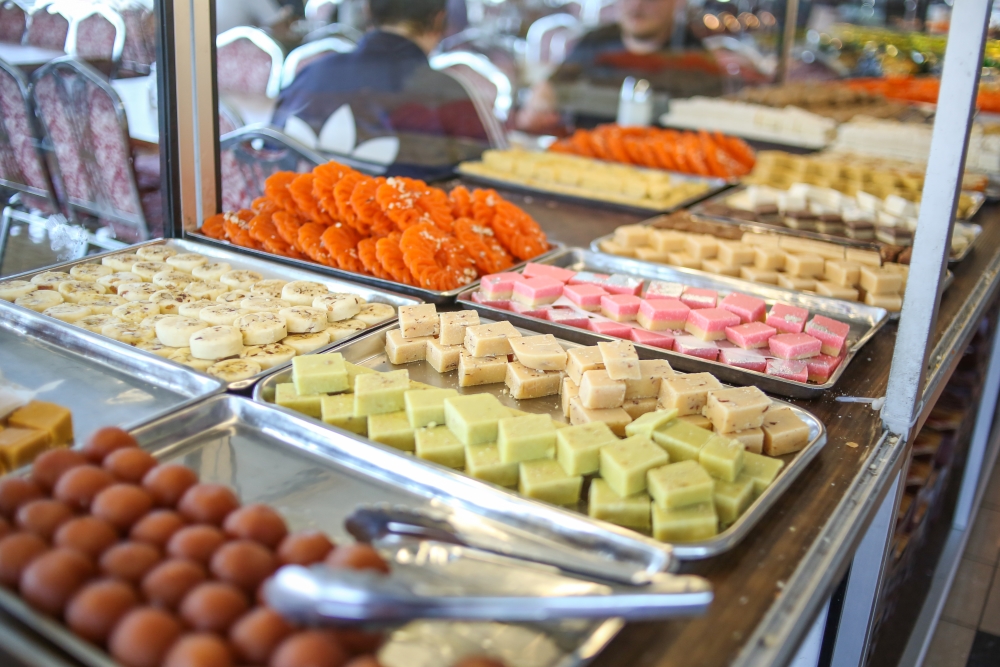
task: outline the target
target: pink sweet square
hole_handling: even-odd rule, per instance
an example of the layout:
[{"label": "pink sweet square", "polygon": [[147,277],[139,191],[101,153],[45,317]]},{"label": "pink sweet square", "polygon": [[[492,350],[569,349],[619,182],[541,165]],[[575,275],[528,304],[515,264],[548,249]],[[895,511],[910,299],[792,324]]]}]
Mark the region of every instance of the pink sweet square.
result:
[{"label": "pink sweet square", "polygon": [[680,297],[681,301],[693,309],[712,308],[716,307],[718,298],[718,293],[714,290],[700,288],[688,287]]},{"label": "pink sweet square", "polygon": [[794,334],[780,334],[772,336],[768,340],[769,349],[774,356],[786,360],[800,360],[819,355],[822,345],[821,341],[807,334],[801,333]]},{"label": "pink sweet square", "polygon": [[804,360],[807,367],[809,381],[821,384],[826,383],[843,360],[843,357],[821,354]]},{"label": "pink sweet square", "polygon": [[565,284],[575,276],[577,272],[559,267],[534,263],[528,263],[523,270],[523,276],[526,278],[545,277],[560,281]]},{"label": "pink sweet square", "polygon": [[600,298],[600,307],[602,315],[617,322],[627,322],[635,319],[642,301],[639,297],[632,295],[620,294],[614,295],[605,295]]},{"label": "pink sweet square", "polygon": [[740,321],[738,316],[726,310],[719,308],[705,308],[701,309],[694,309],[689,312],[687,321],[685,325],[685,330],[703,340],[708,341],[721,340],[726,338],[726,328],[739,325]]},{"label": "pink sweet square", "polygon": [[546,312],[549,308],[545,306],[535,306],[526,304],[516,301],[512,301],[509,310],[524,316],[545,319]]},{"label": "pink sweet square", "polygon": [[608,293],[615,294],[626,294],[636,296],[640,294],[643,283],[642,280],[619,274],[612,274],[600,284]]},{"label": "pink sweet square", "polygon": [[720,350],[714,343],[705,341],[691,335],[677,336],[674,341],[674,350],[680,353],[709,360],[715,360],[719,357]]},{"label": "pink sweet square", "polygon": [[817,315],[805,326],[805,332],[818,339],[822,342],[822,354],[836,357],[840,355],[850,331],[850,325],[821,315]]},{"label": "pink sweet square", "polygon": [[610,275],[590,272],[577,272],[568,282],[569,285],[587,284],[596,285],[600,285],[610,277]]},{"label": "pink sweet square", "polygon": [[773,327],[782,333],[801,333],[804,329],[809,314],[806,309],[801,308],[779,303],[772,307],[765,321],[766,324]]},{"label": "pink sweet square", "polygon": [[719,361],[728,365],[764,373],[766,369],[767,359],[761,352],[753,349],[731,348],[720,348],[719,357]]},{"label": "pink sweet square", "polygon": [[750,349],[763,348],[768,346],[768,339],[778,333],[775,329],[761,322],[754,321],[736,326],[726,328],[725,335],[727,340],[740,348],[745,350]]},{"label": "pink sweet square", "polygon": [[690,311],[689,307],[677,299],[667,298],[645,299],[640,305],[637,320],[642,327],[652,331],[661,331],[671,329],[683,329]]},{"label": "pink sweet square", "polygon": [[764,320],[766,311],[766,303],[762,300],[758,298],[746,295],[735,293],[731,293],[722,300],[719,306],[739,316],[741,323],[745,324],[751,322],[761,322]]},{"label": "pink sweet square", "polygon": [[494,299],[487,296],[482,292],[474,292],[470,295],[473,302],[509,311],[511,302],[510,299]]},{"label": "pink sweet square", "polygon": [[589,318],[585,315],[579,313],[572,309],[568,308],[554,307],[556,308],[550,308],[545,311],[545,318],[554,323],[581,328],[588,328]]},{"label": "pink sweet square", "polygon": [[646,290],[645,299],[679,299],[684,292],[684,285],[676,282],[660,281],[655,280],[650,282]]},{"label": "pink sweet square", "polygon": [[596,311],[600,309],[601,302],[601,298],[608,293],[602,288],[596,285],[590,284],[570,284],[563,288],[563,295],[578,306],[589,311]]},{"label": "pink sweet square", "polygon": [[629,339],[632,328],[627,325],[605,320],[591,320],[587,323],[589,328],[596,333],[620,338]]},{"label": "pink sweet square", "polygon": [[480,292],[487,301],[506,300],[510,300],[513,290],[514,283],[523,280],[521,274],[510,272],[493,274],[482,277],[480,284]]},{"label": "pink sweet square", "polygon": [[674,338],[673,336],[634,327],[630,332],[632,341],[636,343],[665,349],[672,350],[674,345]]},{"label": "pink sweet square", "polygon": [[804,383],[808,382],[808,370],[806,364],[801,361],[778,359],[768,359],[765,370],[766,374],[777,377]]},{"label": "pink sweet square", "polygon": [[562,295],[564,284],[557,280],[546,277],[537,277],[519,281],[514,284],[513,301],[530,306],[535,306],[551,304]]}]

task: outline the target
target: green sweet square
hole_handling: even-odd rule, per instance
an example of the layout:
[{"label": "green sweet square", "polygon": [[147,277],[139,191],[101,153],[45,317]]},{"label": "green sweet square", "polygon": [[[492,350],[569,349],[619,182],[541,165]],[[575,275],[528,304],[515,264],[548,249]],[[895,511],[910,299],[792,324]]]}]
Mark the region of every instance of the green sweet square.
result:
[{"label": "green sweet square", "polygon": [[415,431],[415,449],[417,457],[443,465],[450,468],[461,469],[465,468],[465,447],[445,425],[431,428],[422,428]]},{"label": "green sweet square", "polygon": [[717,435],[713,435],[699,453],[699,463],[712,477],[728,482],[734,482],[742,469],[743,465],[745,449],[742,443],[737,440]]},{"label": "green sweet square", "polygon": [[498,444],[501,462],[506,463],[517,463],[545,458],[550,459],[555,457],[556,430],[549,415],[527,415],[500,419],[498,423]]},{"label": "green sweet square", "polygon": [[410,424],[414,428],[419,428],[431,425],[445,425],[444,400],[449,397],[458,396],[457,391],[453,389],[421,389],[415,390],[411,389],[404,394],[405,411]]},{"label": "green sweet square", "polygon": [[675,462],[690,460],[698,461],[698,454],[713,435],[711,431],[699,427],[679,419],[675,419],[653,431],[652,436],[653,441],[665,449],[669,455],[671,460]]},{"label": "green sweet square", "polygon": [[280,406],[291,409],[311,417],[320,418],[322,413],[321,408],[321,394],[305,395],[299,395],[293,383],[284,383],[276,385],[275,394],[275,403]]},{"label": "green sweet square", "polygon": [[519,480],[519,467],[517,463],[506,464],[501,462],[498,446],[494,443],[466,446],[465,462],[467,475],[504,487],[517,487]]},{"label": "green sweet square", "polygon": [[367,435],[367,418],[354,416],[354,405],[353,396],[346,394],[323,396],[321,400],[321,410],[322,420],[326,423],[352,432],[361,435]]},{"label": "green sweet square", "polygon": [[773,483],[785,464],[783,460],[749,452],[744,452],[744,458],[742,475],[746,475],[754,481],[754,498],[759,497],[764,490]]},{"label": "green sweet square", "polygon": [[367,417],[368,438],[376,442],[388,445],[400,450],[411,452],[415,449],[414,429],[412,428],[405,412],[399,412],[371,415]]},{"label": "green sweet square", "polygon": [[715,536],[718,532],[718,518],[714,505],[710,502],[673,509],[665,509],[655,504],[652,508],[653,528],[653,535],[655,539],[666,542],[685,543],[702,541]]},{"label": "green sweet square", "polygon": [[588,516],[621,526],[649,533],[651,526],[651,499],[647,493],[641,492],[630,496],[624,497],[616,493],[605,480],[598,478],[591,481],[588,504]]},{"label": "green sweet square", "polygon": [[689,460],[666,465],[647,472],[648,491],[658,506],[664,509],[673,509],[703,503],[713,503],[714,483],[712,478],[697,462]]},{"label": "green sweet square", "polygon": [[355,379],[354,396],[354,415],[359,416],[397,412],[405,410],[404,395],[410,388],[410,382],[407,370],[401,370],[384,373],[358,375]]},{"label": "green sweet square", "polygon": [[498,441],[498,421],[510,416],[509,410],[501,404],[497,398],[491,394],[475,394],[445,398],[445,422],[448,427],[464,445],[486,444]]},{"label": "green sweet square", "polygon": [[367,367],[361,366],[345,361],[345,366],[348,376],[348,386],[347,393],[352,393],[355,385],[355,378],[359,375],[363,375],[378,374],[379,372],[373,369]]},{"label": "green sweet square", "polygon": [[572,506],[578,503],[582,487],[583,476],[572,476],[567,474],[555,460],[547,459],[539,459],[519,463],[520,475],[518,490],[523,496],[563,506]]},{"label": "green sweet square", "polygon": [[296,391],[299,395],[336,393],[343,392],[349,388],[347,371],[343,357],[338,353],[298,356],[293,359],[293,381]]},{"label": "green sweet square", "polygon": [[622,496],[629,496],[646,490],[646,475],[648,471],[669,464],[669,457],[665,451],[644,436],[638,435],[600,448],[600,475],[616,493]]},{"label": "green sweet square", "polygon": [[639,418],[625,426],[625,432],[627,437],[641,435],[651,439],[654,431],[667,424],[677,416],[677,409],[671,409],[669,410],[659,410],[643,414]]},{"label": "green sweet square", "polygon": [[713,496],[717,514],[722,525],[729,525],[736,521],[750,505],[754,498],[754,480],[745,474],[740,474],[734,482],[728,482],[720,480],[715,480],[715,486]]},{"label": "green sweet square", "polygon": [[568,475],[584,475],[598,472],[600,465],[600,448],[619,441],[606,422],[598,421],[559,429],[556,434],[557,452],[556,458]]}]

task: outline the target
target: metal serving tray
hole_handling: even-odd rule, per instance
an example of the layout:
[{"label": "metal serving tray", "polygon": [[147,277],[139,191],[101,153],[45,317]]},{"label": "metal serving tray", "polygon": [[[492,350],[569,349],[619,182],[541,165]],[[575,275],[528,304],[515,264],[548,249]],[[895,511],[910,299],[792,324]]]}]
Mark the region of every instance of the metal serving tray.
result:
[{"label": "metal serving tray", "polygon": [[[281,279],[289,281],[305,280],[323,283],[332,291],[353,293],[364,298],[369,302],[384,303],[394,306],[397,310],[400,306],[420,304],[420,299],[392,292],[318,275],[314,272],[292,268],[273,261],[273,257],[265,254],[262,259],[235,252],[224,246],[174,239],[161,239],[131,246],[125,249],[101,254],[9,277],[3,280],[29,280],[35,275],[49,271],[67,271],[76,264],[97,263],[104,257],[125,252],[132,252],[141,247],[162,244],[180,251],[202,254],[217,261],[227,261],[236,269],[257,271],[267,279]],[[89,331],[45,317],[65,329],[82,332],[86,335],[108,342],[115,349],[127,349],[140,354],[145,358],[159,357]],[[230,383],[226,387],[231,391],[243,391],[248,389],[260,379],[273,370],[269,369],[251,378]],[[394,317],[373,327],[382,327],[396,321]],[[334,347],[335,342],[316,351],[320,352]],[[32,312],[14,305],[18,312]],[[173,366],[181,366],[174,362],[166,361]],[[349,340],[356,335],[343,340]]]},{"label": "metal serving tray", "polygon": [[103,337],[97,336],[44,315],[0,301],[0,371],[4,378],[33,390],[41,389],[38,398],[58,403],[72,411],[75,442],[81,443],[101,426],[116,425],[131,428],[184,408],[224,390],[225,384],[218,379]]},{"label": "metal serving tray", "polygon": [[[766,232],[813,239],[850,247],[878,250],[884,246],[894,246],[877,240],[861,240],[848,237],[805,230],[800,230],[781,225],[730,218],[712,213],[706,210],[706,206],[725,199],[740,191],[746,186],[739,186],[731,191],[717,194],[704,198],[691,208],[691,214],[719,223],[738,226],[745,231]],[[983,231],[980,225],[968,222],[984,205],[986,197],[982,192],[968,192],[974,201],[974,206],[966,218],[955,222],[956,227],[963,228],[972,233],[973,239],[961,253],[952,253],[949,257],[949,264],[956,264],[964,260],[970,253]]]},{"label": "metal serving tray", "polygon": [[[208,245],[223,251],[228,251],[234,257],[233,261],[244,261],[236,257],[255,257],[268,262],[296,268],[314,273],[331,276],[360,285],[367,285],[380,291],[386,291],[415,298],[424,302],[442,305],[451,304],[459,293],[473,285],[478,285],[478,280],[465,286],[446,291],[439,291],[406,285],[397,282],[360,274],[322,265],[308,260],[302,260],[280,256],[263,251],[239,246],[206,236],[198,232],[185,232],[185,236],[195,240],[202,246]],[[534,262],[564,248],[563,244],[550,242],[550,250],[535,258],[517,264],[509,270],[518,270],[530,261]]]},{"label": "metal serving tray", "polygon": [[[812,314],[821,314],[847,323],[852,327],[847,339],[848,355],[825,384],[806,384],[646,345],[634,344],[641,358],[664,358],[679,369],[691,372],[710,372],[722,381],[740,385],[754,385],[769,393],[796,398],[815,398],[834,386],[858,351],[888,320],[888,311],[863,304],[822,297],[722,276],[664,265],[655,264],[574,248],[548,258],[541,263],[579,271],[623,274],[640,279],[676,282],[689,286],[717,290],[721,295],[736,292],[757,296],[769,305],[781,302],[807,309]],[[474,302],[470,296],[477,290],[471,288],[459,296],[458,304],[494,319],[506,319],[513,323],[582,344],[593,345],[600,341],[617,339],[585,329],[559,324]]]},{"label": "metal serving tray", "polygon": [[[266,503],[279,510],[293,529],[319,529],[341,543],[353,541],[343,523],[359,504],[388,502],[438,512],[491,528],[514,543],[530,527],[536,544],[552,538],[557,549],[561,536],[536,517],[534,507],[526,501],[389,452],[377,451],[355,438],[333,433],[313,422],[236,396],[217,396],[133,431],[141,446],[164,462],[177,462],[196,470],[203,482],[222,483],[234,489],[244,503]],[[591,621],[566,621],[515,625],[492,622],[415,621],[395,631],[380,653],[380,662],[387,667],[435,667],[448,664],[470,652],[498,654],[511,667],[571,667],[582,664],[607,645],[623,624],[621,619]],[[398,543],[378,543],[380,550],[393,560],[393,573],[438,587],[449,586],[454,594],[519,592],[536,595],[609,594],[620,588],[567,576],[552,568],[441,543],[404,540]],[[704,580],[653,572],[665,560],[663,552],[619,539],[617,545],[589,543],[597,531],[581,534],[582,546],[601,559],[649,557],[651,585],[627,590],[658,595],[667,616],[675,599],[677,613],[690,614],[705,611],[712,597]],[[65,626],[34,610],[11,592],[0,588],[0,607],[89,667],[119,667],[105,652],[73,635]]]},{"label": "metal serving tray", "polygon": [[[603,551],[600,541],[624,538],[633,544],[659,549],[680,559],[703,559],[728,551],[748,535],[756,524],[826,443],[826,428],[815,416],[799,407],[779,401],[774,402],[789,407],[810,426],[810,442],[802,451],[785,457],[786,465],[778,478],[733,525],[712,539],[697,543],[666,544],[638,532],[587,517],[585,500],[578,507],[579,513],[519,497],[512,491],[506,491],[451,470],[404,454],[390,447],[357,437],[371,446],[409,462],[420,463],[450,479],[463,479],[477,487],[509,495],[531,505],[530,515],[563,533],[569,539],[575,539],[582,524],[587,524],[585,531],[592,536],[590,543]],[[434,386],[455,389],[461,394],[489,393],[496,395],[504,405],[530,413],[548,414],[557,421],[565,422],[559,395],[520,401],[512,398],[503,385],[495,384],[463,388],[458,386],[456,370],[442,375],[424,361],[398,366],[389,363],[384,351],[386,333],[399,327],[393,327],[366,335],[337,349],[347,361],[380,371],[407,369],[411,379]],[[255,387],[254,400],[272,406],[276,385],[291,381],[291,371],[285,370],[271,375]],[[525,336],[537,333],[542,330],[530,325],[529,329],[519,329]],[[559,340],[565,348],[579,347],[578,343]],[[341,434],[346,432],[323,423],[326,429]],[[488,323],[496,318],[482,318],[481,322]],[[319,425],[318,421],[302,417],[311,423]]]},{"label": "metal serving tray", "polygon": [[684,182],[689,181],[704,183],[709,186],[705,191],[669,207],[644,206],[594,197],[590,197],[564,192],[555,187],[549,188],[516,180],[506,180],[483,175],[460,165],[456,170],[463,180],[493,188],[539,196],[544,196],[563,201],[642,215],[653,213],[671,213],[691,206],[726,190],[732,186],[733,182],[720,178],[711,178],[673,172],[668,172],[672,179]]}]

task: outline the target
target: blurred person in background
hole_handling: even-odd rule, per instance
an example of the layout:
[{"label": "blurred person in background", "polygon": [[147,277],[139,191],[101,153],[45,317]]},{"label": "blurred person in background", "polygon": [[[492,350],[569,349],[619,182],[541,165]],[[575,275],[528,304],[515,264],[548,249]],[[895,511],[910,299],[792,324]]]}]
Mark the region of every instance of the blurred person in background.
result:
[{"label": "blurred person in background", "polygon": [[290,6],[282,6],[275,0],[216,0],[216,33],[220,34],[234,27],[247,26],[270,29],[277,33],[283,33],[287,31],[290,24],[294,17],[294,9]]},{"label": "blurred person in background", "polygon": [[[564,118],[560,111],[575,96],[595,95],[597,89],[605,89],[615,97],[608,106],[610,117],[594,119],[607,121],[613,118],[617,105],[617,93],[628,76],[649,81],[654,92],[672,97],[689,97],[695,95],[722,95],[724,75],[715,60],[686,25],[686,0],[617,0],[617,23],[599,27],[585,34],[550,78],[534,86],[528,99],[517,118],[518,127],[527,131],[546,132],[563,125]],[[589,106],[584,99],[582,106]]]},{"label": "blurred person in background", "polygon": [[358,144],[369,139],[390,136],[399,138],[399,151],[388,173],[430,179],[448,176],[459,162],[476,158],[487,148],[504,142],[502,130],[488,109],[477,108],[477,101],[465,87],[450,75],[433,70],[427,58],[445,34],[447,0],[369,0],[369,14],[374,27],[351,53],[329,53],[305,67],[281,94],[271,123],[281,129],[293,116],[308,124],[318,136],[327,120],[344,105],[348,105],[353,113]]}]

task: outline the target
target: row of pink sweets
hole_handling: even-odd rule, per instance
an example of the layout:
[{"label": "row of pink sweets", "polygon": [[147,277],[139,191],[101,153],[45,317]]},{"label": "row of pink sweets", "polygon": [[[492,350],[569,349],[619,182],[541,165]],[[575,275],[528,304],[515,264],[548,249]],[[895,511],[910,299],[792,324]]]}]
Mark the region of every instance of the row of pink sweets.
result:
[{"label": "row of pink sweets", "polygon": [[686,286],[675,282],[651,281],[643,294],[644,281],[627,276],[573,271],[553,266],[529,263],[521,273],[501,273],[482,277],[480,291],[472,295],[473,301],[513,312],[669,350],[799,382],[825,383],[844,359],[850,325],[818,314],[810,319],[808,310],[778,302],[769,309],[762,299],[734,292],[721,298],[715,290]]}]

